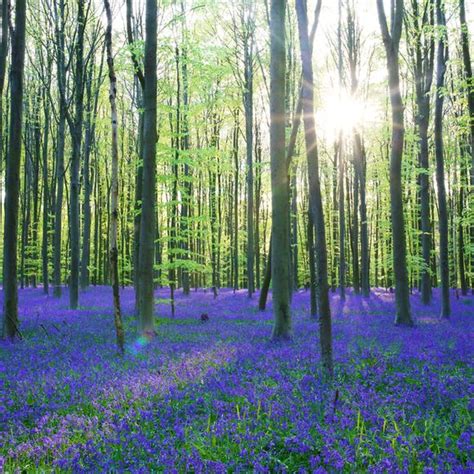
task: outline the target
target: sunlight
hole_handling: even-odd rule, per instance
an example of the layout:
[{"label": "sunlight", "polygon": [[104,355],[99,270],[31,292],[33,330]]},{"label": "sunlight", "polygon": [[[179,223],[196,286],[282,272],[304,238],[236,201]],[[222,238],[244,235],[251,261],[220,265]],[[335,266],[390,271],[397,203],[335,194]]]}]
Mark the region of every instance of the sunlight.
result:
[{"label": "sunlight", "polygon": [[334,90],[321,98],[322,104],[317,114],[318,118],[318,128],[326,139],[330,140],[335,139],[340,131],[345,135],[349,135],[353,130],[363,128],[374,119],[376,112],[375,108],[370,101],[364,101],[352,96],[345,91],[339,92]]}]

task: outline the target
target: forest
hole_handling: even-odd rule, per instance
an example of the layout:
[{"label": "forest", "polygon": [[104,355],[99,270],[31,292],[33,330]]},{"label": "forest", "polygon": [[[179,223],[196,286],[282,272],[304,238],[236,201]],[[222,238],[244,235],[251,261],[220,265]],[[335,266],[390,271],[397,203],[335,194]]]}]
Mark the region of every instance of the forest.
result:
[{"label": "forest", "polygon": [[474,471],[473,401],[474,319],[474,97],[473,60],[474,4],[462,0],[77,0],[0,0],[0,473],[100,472],[227,473],[468,473]]}]

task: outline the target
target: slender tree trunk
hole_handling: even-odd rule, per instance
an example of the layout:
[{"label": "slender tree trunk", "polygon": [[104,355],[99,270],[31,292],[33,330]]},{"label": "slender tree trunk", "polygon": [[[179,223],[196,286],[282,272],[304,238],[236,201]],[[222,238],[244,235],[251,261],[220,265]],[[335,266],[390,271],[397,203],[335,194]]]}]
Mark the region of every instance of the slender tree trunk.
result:
[{"label": "slender tree trunk", "polygon": [[3,313],[4,317],[3,334],[12,340],[18,335],[22,335],[19,331],[18,307],[17,268],[17,240],[19,196],[19,176],[21,156],[22,140],[23,81],[24,69],[26,9],[26,0],[16,0],[15,7],[15,28],[12,38],[12,61],[10,77],[11,90],[10,101],[10,122],[9,151],[7,159],[6,179],[5,214],[4,243],[4,300]]},{"label": "slender tree trunk", "polygon": [[358,161],[360,158],[360,138],[355,133],[354,142],[355,153],[354,162],[353,191],[353,206],[352,233],[351,231],[352,239],[352,252],[353,256],[352,261],[352,281],[355,295],[360,293],[360,278],[359,255],[359,184]]},{"label": "slender tree trunk", "polygon": [[[3,96],[6,71],[6,61],[8,53],[9,21],[9,0],[1,0],[1,15],[0,19],[1,23],[0,28],[0,105],[0,195],[3,195],[3,182],[2,178],[4,161],[3,160],[5,148],[3,117],[4,113],[3,106]],[[1,234],[3,227],[3,214],[4,206],[0,204],[0,239],[3,238]],[[2,275],[2,282],[3,280],[3,273]]]},{"label": "slender tree trunk", "polygon": [[289,236],[289,219],[288,170],[285,152],[285,73],[286,67],[285,24],[286,0],[271,0],[270,47],[271,52],[270,75],[271,79],[270,90],[270,145],[271,167],[272,209],[271,265],[273,288],[273,309],[275,321],[272,338],[277,339],[289,338],[291,334],[291,316],[289,302],[289,267],[290,259]]},{"label": "slender tree trunk", "polygon": [[297,167],[295,163],[291,178],[291,214],[290,218],[291,226],[291,246],[292,266],[291,264],[292,272],[292,290],[298,290],[298,215],[297,198],[298,200],[297,183]]},{"label": "slender tree trunk", "polygon": [[361,234],[361,283],[362,295],[366,298],[370,296],[370,281],[369,258],[369,248],[368,225],[366,194],[366,155],[364,146],[362,144],[361,151],[361,160],[359,164],[360,201]]},{"label": "slender tree trunk", "polygon": [[157,62],[157,0],[146,0],[146,19],[145,59],[144,75],[145,79],[144,98],[143,162],[142,203],[140,229],[140,240],[138,273],[139,285],[139,326],[140,332],[150,335],[154,335],[154,295],[153,273],[154,251],[155,223],[156,154],[157,132],[156,128],[157,114],[157,74],[156,70]]},{"label": "slender tree trunk", "polygon": [[107,17],[107,27],[105,36],[110,85],[110,94],[112,138],[112,172],[111,195],[111,209],[110,244],[109,248],[110,256],[110,265],[114,307],[114,319],[117,343],[120,353],[124,353],[124,332],[121,314],[119,284],[118,259],[118,193],[119,189],[118,162],[118,123],[116,101],[116,91],[117,79],[115,74],[112,44],[112,15],[109,0],[104,0],[104,4]]},{"label": "slender tree trunk", "polygon": [[[466,275],[465,256],[465,248],[464,225],[462,217],[458,223],[458,260],[459,276],[462,295],[466,296],[468,292],[468,287]],[[468,173],[463,158],[461,166],[461,181],[459,191],[458,213],[461,218],[464,214],[465,200],[465,189],[468,184]],[[461,155],[462,159],[464,154],[463,146],[460,146]]]},{"label": "slender tree trunk", "polygon": [[49,189],[48,166],[48,156],[49,134],[50,119],[49,112],[49,102],[46,93],[43,93],[44,109],[45,122],[43,132],[42,167],[43,191],[43,206],[42,235],[42,270],[43,290],[45,294],[49,294],[49,275],[48,260],[49,228],[50,221],[49,216],[50,207],[49,206]]},{"label": "slender tree trunk", "polygon": [[243,95],[244,99],[245,119],[246,147],[247,168],[246,172],[247,186],[247,269],[248,297],[251,298],[254,292],[255,287],[254,276],[254,262],[255,258],[254,251],[254,182],[253,159],[253,66],[253,33],[251,25],[245,25],[249,31],[245,33],[244,50],[244,91]]},{"label": "slender tree trunk", "polygon": [[314,235],[314,226],[311,212],[308,212],[307,236],[308,244],[309,261],[310,277],[310,315],[312,319],[317,319],[318,307],[317,293],[316,272],[315,252]]},{"label": "slender tree trunk", "polygon": [[272,259],[271,257],[272,253],[272,241],[270,237],[269,250],[265,269],[264,278],[263,280],[259,298],[259,311],[265,311],[270,283],[272,275],[272,263],[271,265]]},{"label": "slender tree trunk", "polygon": [[[292,126],[287,148],[286,153],[286,163],[287,175],[291,165],[291,161],[295,152],[297,138],[302,116],[303,104],[303,88],[301,84],[299,91],[299,95],[293,116]],[[267,267],[259,300],[259,309],[264,310],[266,306],[266,299],[271,279],[271,264],[267,263]],[[322,5],[322,0],[318,0],[318,1],[315,7],[314,16],[314,20],[310,35],[310,47],[312,48],[319,21],[319,17]],[[267,280],[267,269],[270,273],[270,279]],[[266,292],[264,290],[266,284]],[[271,235],[270,237],[270,243],[271,241]]]},{"label": "slender tree trunk", "polygon": [[78,26],[77,40],[75,46],[75,111],[74,118],[68,117],[71,132],[72,144],[72,153],[70,165],[70,203],[69,216],[70,238],[70,261],[69,302],[71,310],[78,308],[79,292],[79,282],[80,240],[79,188],[80,184],[79,169],[80,171],[82,132],[83,128],[84,62],[85,5],[85,0],[78,0],[77,22]]},{"label": "slender tree trunk", "polygon": [[332,375],[333,370],[332,351],[332,339],[331,316],[328,289],[327,254],[325,231],[325,223],[321,192],[319,170],[319,163],[314,114],[314,86],[311,50],[308,33],[308,23],[306,5],[305,0],[296,0],[296,9],[298,21],[303,77],[302,95],[303,103],[303,121],[304,125],[310,199],[310,209],[315,227],[315,240],[318,295],[321,356],[323,366],[327,374]]},{"label": "slender tree trunk", "polygon": [[450,304],[449,283],[448,219],[446,198],[444,164],[443,135],[443,114],[444,92],[443,92],[447,58],[446,34],[444,30],[446,23],[444,9],[441,0],[436,0],[436,15],[438,25],[442,28],[443,34],[438,41],[437,62],[436,92],[435,107],[435,144],[436,166],[436,177],[438,189],[439,234],[440,258],[441,291],[442,295],[442,305],[441,318],[449,318],[451,311]]},{"label": "slender tree trunk", "polygon": [[93,92],[92,85],[94,79],[92,62],[86,88],[87,90],[87,120],[85,133],[84,150],[83,177],[83,221],[82,244],[80,283],[81,288],[84,289],[88,287],[90,283],[90,274],[89,267],[90,263],[91,241],[91,206],[90,202],[91,192],[90,163],[90,158],[95,136],[95,119],[97,115],[98,101],[100,89],[100,79],[102,75],[102,68],[103,60],[101,60],[98,76],[98,84]]},{"label": "slender tree trunk", "polygon": [[55,174],[56,178],[56,192],[54,218],[53,253],[53,293],[55,297],[59,298],[62,293],[61,263],[62,231],[63,224],[62,219],[65,171],[64,166],[65,133],[66,123],[66,106],[64,97],[66,85],[65,49],[64,22],[65,24],[64,11],[65,9],[64,0],[59,0],[58,4],[55,3],[55,31],[57,47],[57,78],[59,94],[59,112],[57,134]]},{"label": "slender tree trunk", "polygon": [[401,169],[404,144],[404,111],[400,88],[399,60],[398,55],[403,19],[403,0],[395,0],[392,11],[391,33],[389,33],[383,4],[383,0],[377,0],[377,6],[381,30],[387,58],[388,79],[392,112],[392,136],[390,166],[390,200],[392,231],[393,265],[395,284],[396,315],[395,324],[400,325],[413,326],[410,307],[406,252],[406,244],[405,223],[403,211],[403,201]]},{"label": "slender tree trunk", "polygon": [[139,260],[141,236],[140,238],[143,177],[143,165],[142,160],[144,151],[143,146],[144,123],[143,100],[145,81],[143,72],[139,63],[139,59],[136,52],[134,35],[132,23],[133,15],[133,0],[126,0],[126,21],[127,41],[130,47],[132,63],[134,67],[135,83],[137,91],[137,105],[139,109],[138,136],[138,147],[137,145],[138,157],[137,164],[135,169],[136,173],[135,178],[135,207],[134,220],[133,275],[133,279],[135,294],[135,312],[138,318],[140,313],[140,293]]},{"label": "slender tree trunk", "polygon": [[234,231],[233,240],[233,264],[234,278],[233,287],[234,291],[239,290],[239,214],[238,210],[239,204],[239,115],[238,110],[235,113],[235,119],[233,135],[233,146],[234,168],[234,179],[233,202],[233,233]]},{"label": "slender tree trunk", "polygon": [[[187,262],[190,258],[189,251],[190,237],[189,226],[192,188],[191,169],[189,162],[190,158],[189,154],[190,144],[189,122],[188,118],[189,112],[189,91],[188,68],[187,44],[188,38],[186,26],[184,23],[181,69],[183,88],[183,104],[181,132],[182,138],[181,148],[184,155],[185,163],[183,168],[184,174],[184,192],[182,198],[180,226],[181,225],[182,242],[181,246],[182,250],[182,258],[184,262],[182,269],[182,279],[183,293],[188,296],[190,292],[190,284],[189,271]],[[183,23],[185,20],[185,12],[184,3],[182,0],[181,5],[181,9],[183,17]]]},{"label": "slender tree trunk", "polygon": [[344,301],[346,296],[345,291],[346,282],[345,281],[346,266],[345,247],[345,238],[346,231],[344,197],[345,162],[344,161],[342,148],[343,144],[341,135],[339,142],[338,152],[339,162],[339,201],[338,205],[339,217],[339,287],[341,300]]},{"label": "slender tree trunk", "polygon": [[[470,149],[471,153],[470,172],[470,186],[471,188],[469,197],[470,201],[474,200],[474,113],[474,92],[472,66],[469,45],[469,33],[468,24],[466,20],[465,4],[465,0],[459,0],[460,11],[461,39],[462,52],[465,78],[467,91],[468,107],[470,121]],[[474,294],[474,251],[472,250],[474,247],[474,224],[471,224],[469,229],[470,241],[470,265],[471,273],[470,284]]]},{"label": "slender tree trunk", "polygon": [[255,255],[256,271],[255,284],[256,288],[261,288],[261,255],[260,234],[261,206],[262,198],[261,200],[262,186],[262,154],[261,137],[259,125],[256,123],[255,132],[255,148],[256,166],[255,207]]}]

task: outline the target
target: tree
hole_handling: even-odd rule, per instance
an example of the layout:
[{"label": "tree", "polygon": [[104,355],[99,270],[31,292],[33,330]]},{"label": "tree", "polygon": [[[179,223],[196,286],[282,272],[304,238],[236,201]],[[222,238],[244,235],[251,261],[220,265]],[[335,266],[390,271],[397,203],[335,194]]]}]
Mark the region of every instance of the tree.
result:
[{"label": "tree", "polygon": [[53,295],[59,299],[62,293],[61,266],[62,234],[63,220],[62,222],[65,169],[64,164],[65,138],[66,116],[67,103],[66,100],[66,79],[65,36],[65,4],[64,0],[55,0],[53,5],[54,9],[56,54],[57,81],[59,100],[59,107],[56,146],[56,154],[55,171],[56,181],[54,219],[53,248]]},{"label": "tree", "polygon": [[115,72],[112,43],[112,15],[109,0],[103,0],[107,18],[107,25],[105,37],[110,86],[110,93],[109,97],[111,110],[112,145],[111,149],[112,159],[112,177],[111,182],[110,245],[109,253],[114,306],[114,320],[116,332],[117,346],[122,354],[124,351],[124,332],[121,314],[119,286],[118,255],[118,199],[119,195],[118,158],[118,120],[116,102],[117,88],[117,80]]},{"label": "tree", "polygon": [[[464,70],[464,77],[466,84],[466,92],[468,105],[469,121],[470,151],[471,160],[470,165],[470,181],[471,191],[470,195],[471,200],[474,193],[474,90],[473,77],[469,44],[469,35],[468,24],[466,20],[465,1],[463,0],[459,0],[459,4],[461,33],[461,39],[462,55]],[[471,223],[470,230],[470,244],[471,286],[474,293],[474,279],[472,275],[474,267],[474,251],[472,250],[474,246],[474,225]]]},{"label": "tree", "polygon": [[439,234],[440,257],[439,259],[441,279],[442,308],[441,315],[444,318],[450,318],[449,271],[448,232],[448,220],[446,196],[445,183],[444,160],[443,133],[443,122],[444,84],[446,68],[447,56],[446,20],[442,0],[436,0],[436,13],[437,23],[440,28],[440,34],[437,47],[437,65],[436,88],[435,111],[435,144],[436,166],[436,178],[438,189]]},{"label": "tree", "polygon": [[270,146],[271,168],[272,212],[271,272],[273,284],[273,308],[274,316],[273,339],[285,339],[291,336],[291,317],[289,301],[290,276],[289,271],[290,266],[289,227],[289,197],[288,174],[285,151],[285,81],[286,59],[285,22],[286,0],[271,0],[270,41]]},{"label": "tree", "polygon": [[[6,62],[8,54],[9,12],[9,0],[1,0],[1,8],[0,12],[1,16],[0,35],[1,33],[0,42],[0,154],[3,155],[4,145],[3,122],[3,96],[6,72]],[[0,206],[0,228],[1,228],[3,217],[3,206]],[[1,172],[4,164],[0,164],[0,172]],[[0,192],[4,192],[3,191],[0,183]],[[1,163],[4,160],[0,160]]]},{"label": "tree", "polygon": [[19,331],[18,307],[17,268],[17,240],[19,196],[19,176],[22,146],[23,81],[24,71],[25,43],[26,0],[15,0],[15,28],[12,34],[11,66],[10,79],[11,88],[10,105],[10,121],[9,144],[7,159],[6,176],[5,216],[4,241],[4,304],[3,311],[4,315],[3,334],[12,340],[18,335],[22,335]]},{"label": "tree", "polygon": [[314,84],[310,42],[308,34],[308,25],[306,0],[296,0],[296,6],[301,54],[302,74],[303,78],[302,85],[303,118],[307,163],[310,200],[310,210],[315,228],[315,242],[318,298],[320,312],[319,317],[321,355],[323,366],[328,374],[332,374],[333,369],[332,352],[332,339],[331,316],[328,290],[327,257],[325,223],[321,192],[319,169],[319,160],[316,136],[316,129],[314,113]]},{"label": "tree", "polygon": [[245,116],[246,155],[247,159],[247,265],[248,297],[252,297],[255,288],[254,275],[254,262],[255,258],[254,237],[254,182],[253,159],[253,146],[254,142],[253,138],[254,124],[253,101],[254,61],[254,45],[255,39],[254,35],[255,23],[253,2],[248,0],[244,0],[241,17],[243,32],[244,64],[244,89],[243,96]]},{"label": "tree", "polygon": [[411,17],[406,21],[409,38],[408,46],[413,66],[417,108],[416,121],[419,137],[419,158],[420,172],[419,177],[420,193],[420,220],[422,253],[423,265],[421,275],[421,299],[424,304],[430,304],[432,292],[431,285],[431,274],[430,267],[432,246],[431,239],[429,172],[429,157],[428,132],[430,117],[430,93],[433,77],[434,55],[434,37],[432,29],[434,25],[434,5],[433,0],[424,0],[421,5],[421,13],[419,9],[419,1],[411,0]]},{"label": "tree", "polygon": [[[292,160],[295,154],[295,150],[302,116],[303,104],[303,97],[302,99],[303,89],[302,84],[300,84],[298,98],[293,115],[292,125],[286,153],[286,158],[287,174],[289,173]],[[268,255],[269,254],[270,258],[268,258],[259,299],[259,310],[264,311],[266,307],[266,302],[271,280],[272,271],[271,270],[271,236]],[[319,17],[322,5],[322,0],[318,0],[314,13],[314,20],[310,35],[310,44],[312,48],[319,21]]]},{"label": "tree", "polygon": [[134,230],[133,237],[134,243],[133,252],[133,256],[135,300],[135,312],[139,315],[139,274],[138,276],[141,219],[142,188],[143,182],[143,165],[142,161],[143,153],[143,118],[144,114],[142,110],[143,104],[143,98],[145,83],[144,75],[139,60],[138,52],[137,51],[132,23],[133,15],[133,4],[132,0],[126,0],[126,24],[127,40],[134,69],[135,89],[137,89],[137,104],[140,109],[139,113],[138,130],[138,161],[135,172],[135,195]]},{"label": "tree", "polygon": [[464,74],[467,85],[466,87],[467,91],[469,118],[469,128],[471,143],[471,186],[474,186],[474,87],[472,83],[473,79],[470,51],[469,48],[469,33],[468,24],[466,20],[465,0],[459,0],[460,21],[461,31],[461,39],[462,55],[464,70]]},{"label": "tree", "polygon": [[154,334],[154,293],[153,272],[155,242],[155,226],[156,148],[157,134],[156,130],[157,112],[157,16],[157,0],[146,0],[146,17],[144,69],[144,92],[143,103],[144,107],[143,140],[143,165],[142,198],[140,225],[140,238],[138,268],[139,306],[139,328],[141,332],[150,336]]},{"label": "tree", "polygon": [[396,0],[391,13],[391,25],[389,30],[385,13],[383,0],[377,0],[377,8],[382,37],[386,53],[390,99],[392,112],[392,127],[390,165],[390,201],[392,232],[393,269],[395,284],[396,317],[395,324],[400,325],[413,326],[410,306],[407,268],[405,224],[403,210],[402,179],[401,170],[404,140],[404,109],[400,89],[399,59],[398,54],[403,22],[404,9],[403,0]]},{"label": "tree", "polygon": [[69,208],[70,254],[69,295],[70,309],[76,309],[78,305],[79,295],[79,272],[80,250],[80,212],[79,207],[80,169],[84,107],[83,101],[84,93],[84,40],[86,24],[85,0],[78,0],[77,5],[77,37],[75,45],[74,92],[74,117],[66,107],[66,118],[68,122],[71,134],[72,142],[72,152],[70,166],[70,203]]}]

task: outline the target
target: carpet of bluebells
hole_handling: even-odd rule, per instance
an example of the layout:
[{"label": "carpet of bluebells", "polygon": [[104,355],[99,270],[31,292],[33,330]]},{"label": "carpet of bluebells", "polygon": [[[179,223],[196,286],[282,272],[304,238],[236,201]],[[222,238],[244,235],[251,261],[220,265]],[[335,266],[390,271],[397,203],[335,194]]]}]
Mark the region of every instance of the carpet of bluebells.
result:
[{"label": "carpet of bluebells", "polygon": [[[99,286],[82,293],[79,310],[69,311],[67,291],[60,300],[43,295],[41,289],[19,290],[22,342],[0,342],[0,472],[290,472],[307,473],[399,472],[420,473],[474,472],[472,417],[473,404],[474,297],[454,298],[452,321],[439,320],[439,294],[430,307],[421,306],[418,294],[411,297],[417,325],[412,329],[394,327],[394,295],[381,290],[374,291],[369,299],[350,294],[344,304],[332,293],[335,376],[331,383],[321,374],[317,322],[309,317],[309,292],[299,291],[293,298],[294,337],[290,343],[270,342],[272,319],[271,302],[265,313],[257,312],[257,298],[248,301],[245,291],[222,290],[217,298],[202,289],[186,297],[177,295],[175,318],[171,318],[166,290],[157,290],[157,336],[151,341],[137,337],[133,312],[133,290],[124,288],[122,295],[127,341],[125,357],[117,356],[114,337],[111,289]],[[209,321],[201,322],[201,313],[209,314]]]}]

